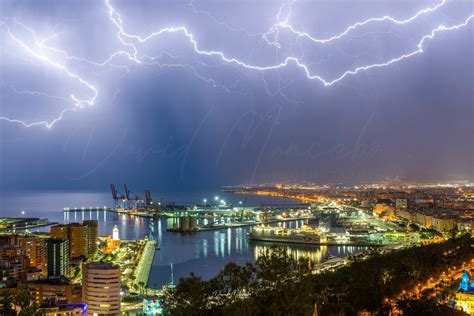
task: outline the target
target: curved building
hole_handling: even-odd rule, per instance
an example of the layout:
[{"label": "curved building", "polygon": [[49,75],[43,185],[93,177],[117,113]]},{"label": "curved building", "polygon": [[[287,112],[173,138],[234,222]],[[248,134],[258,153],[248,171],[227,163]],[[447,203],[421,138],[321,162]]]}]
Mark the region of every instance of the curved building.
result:
[{"label": "curved building", "polygon": [[110,263],[102,262],[93,262],[83,265],[82,292],[82,298],[84,303],[88,304],[88,309],[89,315],[120,315],[120,280],[121,274],[119,266]]}]

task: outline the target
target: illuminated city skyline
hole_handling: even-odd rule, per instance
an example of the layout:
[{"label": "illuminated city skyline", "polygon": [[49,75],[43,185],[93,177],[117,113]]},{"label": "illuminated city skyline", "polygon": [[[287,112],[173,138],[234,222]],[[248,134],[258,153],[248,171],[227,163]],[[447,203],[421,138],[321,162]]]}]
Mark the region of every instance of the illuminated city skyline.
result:
[{"label": "illuminated city skyline", "polygon": [[456,315],[474,312],[474,86],[474,0],[361,1],[293,0],[242,1],[56,0],[0,0],[0,315],[116,315],[134,313],[150,315]]}]

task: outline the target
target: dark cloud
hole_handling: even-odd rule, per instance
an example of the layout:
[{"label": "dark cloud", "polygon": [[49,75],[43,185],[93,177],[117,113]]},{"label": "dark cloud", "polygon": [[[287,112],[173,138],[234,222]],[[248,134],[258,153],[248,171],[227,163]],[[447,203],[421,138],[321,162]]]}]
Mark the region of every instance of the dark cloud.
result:
[{"label": "dark cloud", "polygon": [[[424,53],[386,67],[363,71],[328,87],[315,80],[308,80],[303,71],[293,64],[276,71],[259,72],[223,62],[219,58],[197,55],[183,33],[167,34],[140,46],[140,57],[153,65],[136,65],[123,56],[113,60],[113,66],[98,67],[79,60],[69,60],[57,53],[49,55],[93,83],[99,92],[96,104],[77,112],[65,113],[63,120],[49,129],[42,127],[27,128],[0,120],[0,189],[105,189],[110,182],[129,183],[138,187],[151,187],[164,192],[202,190],[228,184],[270,181],[361,182],[402,175],[416,181],[474,176],[473,22],[466,27],[438,35],[424,46]],[[440,24],[455,25],[473,13],[472,2],[457,2],[402,26],[387,22],[372,23],[337,41],[326,44],[314,44],[281,29],[279,49],[267,44],[261,37],[275,22],[280,2],[197,2],[192,6],[186,2],[169,3],[113,1],[129,32],[144,35],[162,27],[185,25],[194,35],[202,50],[222,50],[228,56],[256,65],[269,65],[281,62],[289,55],[296,56],[309,65],[310,70],[332,80],[347,70],[373,63],[380,63],[414,50],[421,37]],[[116,50],[126,49],[117,38],[105,5],[99,1],[1,1],[2,20],[12,17],[34,29],[42,38],[58,33],[49,43],[76,56],[102,62]],[[67,104],[60,98],[69,98],[72,91],[82,98],[91,98],[91,91],[62,73],[32,58],[13,42],[2,26],[1,32],[1,115],[31,121],[53,119]],[[296,28],[324,38],[341,32],[349,25],[372,16],[392,15],[402,19],[425,7],[434,6],[434,1],[406,2],[303,2],[294,4],[290,21]],[[30,43],[33,39],[22,27],[12,23],[10,28]],[[22,93],[26,90],[44,92],[50,96]]]}]

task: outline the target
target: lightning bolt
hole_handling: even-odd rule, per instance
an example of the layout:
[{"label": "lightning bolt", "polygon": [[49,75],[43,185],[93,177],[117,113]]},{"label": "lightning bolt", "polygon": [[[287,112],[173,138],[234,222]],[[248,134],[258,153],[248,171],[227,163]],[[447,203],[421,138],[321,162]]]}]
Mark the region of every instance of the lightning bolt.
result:
[{"label": "lightning bolt", "polygon": [[18,94],[21,94],[35,96],[37,95],[46,97],[51,99],[55,99],[67,102],[70,100],[64,97],[53,95],[49,95],[48,93],[36,91],[24,90],[19,90],[15,87],[11,85],[10,84],[10,89],[14,92]]},{"label": "lightning bolt", "polygon": [[[39,61],[54,68],[57,68],[69,77],[73,79],[92,91],[92,97],[88,99],[80,99],[73,94],[69,95],[74,105],[73,107],[62,110],[56,118],[50,122],[46,121],[41,121],[30,123],[28,123],[22,120],[12,119],[5,117],[0,117],[0,120],[8,121],[8,122],[21,124],[26,127],[42,125],[48,128],[50,128],[57,122],[62,119],[65,113],[72,111],[76,111],[85,107],[86,106],[92,106],[97,98],[98,92],[96,88],[90,83],[77,74],[71,71],[64,65],[55,61],[46,55],[45,50],[48,47],[44,44],[56,35],[54,35],[40,41],[35,33],[32,29],[12,18],[6,18],[0,25],[4,27],[9,37],[21,47],[27,53]],[[36,49],[30,46],[12,33],[9,23],[11,22],[17,24],[23,28],[32,35]]]},{"label": "lightning bolt", "polygon": [[[313,74],[305,63],[301,62],[299,58],[290,56],[280,63],[272,65],[260,66],[249,64],[236,58],[228,57],[221,51],[211,51],[201,50],[193,35],[184,26],[176,27],[167,27],[143,37],[139,35],[127,33],[124,29],[121,16],[112,6],[109,0],[104,0],[109,10],[109,17],[118,29],[118,39],[125,45],[131,47],[134,53],[134,58],[136,58],[139,49],[133,44],[123,39],[126,38],[134,40],[140,43],[145,43],[151,39],[167,33],[182,33],[189,41],[195,53],[205,56],[216,57],[225,63],[234,64],[250,70],[265,71],[281,69],[292,63],[303,70],[306,75],[307,79],[320,81],[325,86],[330,86],[342,80],[348,76],[357,74],[362,71],[388,66],[423,52],[423,45],[427,39],[431,39],[439,32],[455,30],[467,26],[470,21],[474,18],[474,15],[469,16],[464,22],[456,25],[448,26],[440,25],[429,33],[421,38],[417,45],[417,49],[413,51],[395,58],[390,59],[382,63],[377,63],[359,67],[345,72],[338,77],[332,80],[326,79],[319,75]],[[364,25],[373,21],[384,20],[396,21],[400,24],[407,23],[424,13],[431,12],[443,5],[444,1],[434,7],[426,9],[419,12],[409,19],[400,21],[393,18],[376,18],[364,21],[348,28],[346,32],[332,38],[340,38],[359,26],[356,25]],[[278,16],[282,13],[280,9]],[[326,42],[332,39],[327,39]]]},{"label": "lightning bolt", "polygon": [[[360,22],[355,23],[346,28],[343,32],[324,39],[319,39],[312,36],[308,33],[296,30],[293,26],[289,24],[289,18],[291,14],[291,6],[297,1],[293,0],[291,2],[285,3],[281,6],[277,15],[277,24],[273,25],[263,36],[269,45],[273,45],[279,48],[282,46],[278,41],[279,28],[284,28],[288,29],[294,34],[300,37],[303,37],[308,39],[315,43],[323,44],[343,38],[356,29],[371,23],[388,21],[400,25],[406,24],[412,22],[422,15],[434,12],[446,4],[446,0],[441,1],[432,7],[420,10],[410,17],[402,20],[397,19],[387,15],[375,18],[370,18]],[[282,21],[281,18],[282,12],[285,7],[288,7],[288,13]],[[269,41],[268,36],[273,33],[275,33],[275,41]]]},{"label": "lightning bolt", "polygon": [[[347,70],[335,78],[329,79],[312,71],[309,65],[303,62],[300,58],[293,56],[287,56],[279,63],[263,65],[255,65],[227,55],[224,51],[202,49],[192,33],[184,26],[166,27],[144,36],[127,32],[121,15],[112,5],[110,0],[104,0],[110,22],[114,25],[117,31],[116,37],[123,47],[123,49],[116,51],[103,61],[99,62],[80,57],[73,56],[62,50],[46,44],[58,35],[56,33],[40,41],[35,31],[12,18],[8,18],[0,24],[6,31],[9,37],[30,56],[42,63],[57,69],[89,90],[91,95],[89,98],[79,98],[72,92],[70,96],[73,106],[62,110],[54,120],[28,123],[22,120],[0,117],[0,120],[21,124],[26,127],[30,127],[42,125],[49,128],[62,119],[67,112],[76,111],[95,104],[98,94],[98,90],[93,84],[75,72],[71,71],[66,65],[55,60],[49,53],[61,54],[66,60],[86,63],[92,66],[102,68],[107,66],[114,68],[123,68],[127,70],[120,79],[129,71],[129,65],[113,65],[111,61],[120,56],[125,57],[131,64],[148,66],[155,65],[162,67],[189,67],[197,77],[216,87],[224,87],[219,85],[212,79],[206,78],[199,74],[194,67],[184,64],[158,62],[159,57],[140,56],[140,45],[166,34],[180,33],[189,43],[193,52],[197,55],[217,59],[224,63],[239,67],[244,70],[263,72],[279,70],[292,65],[301,70],[307,79],[319,81],[325,87],[331,86],[349,77],[364,71],[386,67],[423,53],[426,42],[433,39],[438,33],[456,30],[467,26],[473,19],[474,15],[470,15],[462,22],[449,26],[439,25],[420,38],[415,49],[399,56],[377,63],[373,63]],[[286,29],[298,37],[304,38],[319,44],[324,44],[344,38],[357,29],[373,23],[388,22],[400,25],[410,23],[421,16],[434,12],[446,4],[446,0],[442,1],[431,7],[426,8],[405,19],[398,19],[387,15],[382,17],[371,18],[350,25],[342,32],[327,38],[318,39],[308,33],[297,30],[290,24],[291,8],[295,1],[291,0],[281,5],[276,16],[277,23],[270,27],[268,31],[262,35],[267,44],[277,49],[281,48],[279,37],[280,29]],[[13,34],[10,27],[10,23],[15,23],[31,34],[35,45],[29,45]],[[208,12],[196,10],[191,2],[190,5],[195,13],[199,13],[207,15],[215,22],[233,31],[245,31],[241,29],[236,29],[216,19]],[[274,41],[270,40],[269,36],[274,36]],[[269,91],[265,81],[265,90]],[[282,87],[278,91],[282,96]]]},{"label": "lightning bolt", "polygon": [[191,0],[188,4],[188,5],[195,14],[201,14],[206,16],[212,21],[216,24],[224,27],[228,30],[232,32],[242,32],[246,34],[249,37],[263,36],[265,34],[261,33],[250,33],[246,30],[244,28],[231,26],[224,21],[219,20],[210,13],[210,12],[202,10],[196,8],[194,4],[195,0]]}]

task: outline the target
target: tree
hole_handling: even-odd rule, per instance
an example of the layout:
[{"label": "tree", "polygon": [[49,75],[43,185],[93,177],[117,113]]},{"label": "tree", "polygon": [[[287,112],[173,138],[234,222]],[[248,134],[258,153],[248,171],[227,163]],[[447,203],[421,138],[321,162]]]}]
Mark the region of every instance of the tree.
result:
[{"label": "tree", "polygon": [[140,293],[143,294],[144,294],[145,290],[145,283],[144,281],[140,281],[138,284],[140,288]]},{"label": "tree", "polygon": [[135,283],[133,283],[132,287],[137,293],[139,289],[139,288],[137,284]]},{"label": "tree", "polygon": [[397,308],[402,311],[403,315],[410,316],[449,316],[447,315],[456,316],[468,315],[462,311],[450,308],[449,306],[444,305],[440,305],[433,301],[429,300],[419,300],[407,299],[409,300],[404,300],[397,303]]},{"label": "tree", "polygon": [[[403,291],[412,289],[418,284],[424,284],[432,277],[436,277],[451,267],[474,257],[471,246],[473,239],[467,235],[444,242],[412,247],[386,253],[380,253],[339,268],[334,271],[327,271],[313,275],[306,259],[297,260],[288,255],[284,248],[273,248],[262,253],[254,264],[249,263],[243,267],[233,263],[228,264],[216,277],[206,281],[195,275],[180,280],[175,288],[169,288],[165,294],[165,308],[172,315],[311,315],[317,305],[318,315],[355,315],[362,311],[374,314],[385,315],[389,314],[392,308],[390,301],[396,301]],[[450,315],[451,310],[426,301],[417,302],[407,301],[406,297],[400,304],[400,309],[404,308],[407,315],[427,315],[419,312],[424,308],[433,311],[433,315]]]},{"label": "tree", "polygon": [[128,294],[129,290],[130,289],[128,284],[124,283],[123,282],[122,287],[123,291]]},{"label": "tree", "polygon": [[80,277],[81,273],[81,268],[79,265],[77,268],[76,266],[76,270],[75,268],[73,279],[76,279]]},{"label": "tree", "polygon": [[232,262],[225,266],[223,270],[214,278],[217,287],[226,292],[239,291],[237,290],[249,289],[255,281],[255,273],[256,271],[254,266],[248,263],[242,267]]},{"label": "tree", "polygon": [[175,288],[169,288],[165,291],[164,300],[165,309],[169,311],[171,315],[202,315],[206,314],[207,306],[213,292],[210,286],[210,282],[203,281],[200,277],[196,277],[192,272],[189,277],[184,279],[180,279],[180,280]]},{"label": "tree", "polygon": [[455,226],[455,227],[450,230],[449,229],[449,234],[450,238],[454,239],[454,237],[455,239],[459,231],[458,230],[457,226]]},{"label": "tree", "polygon": [[16,311],[12,309],[13,299],[14,299],[12,294],[10,290],[7,288],[3,290],[3,300],[2,305],[3,303],[3,308],[2,315],[10,316],[11,315],[16,315]]},{"label": "tree", "polygon": [[20,308],[19,316],[25,316],[36,315],[38,312],[38,306],[34,302],[33,297],[27,286],[19,282],[16,289],[13,301],[14,304]]}]

